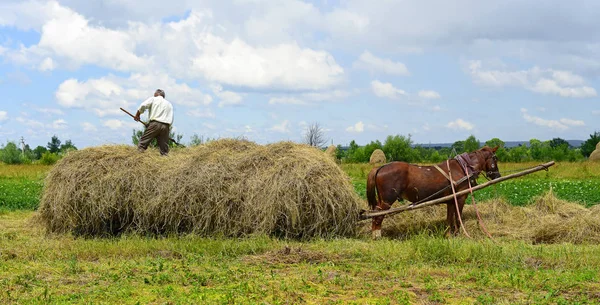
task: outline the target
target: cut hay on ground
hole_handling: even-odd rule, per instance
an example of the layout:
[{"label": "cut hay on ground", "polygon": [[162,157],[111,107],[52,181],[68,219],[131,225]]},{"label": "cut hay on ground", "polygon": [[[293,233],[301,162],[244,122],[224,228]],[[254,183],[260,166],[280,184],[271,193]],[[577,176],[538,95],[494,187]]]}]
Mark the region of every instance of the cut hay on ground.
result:
[{"label": "cut hay on ground", "polygon": [[[565,242],[574,244],[589,243],[600,244],[600,204],[588,209],[579,204],[564,201],[556,198],[551,190],[546,195],[538,197],[531,205],[525,207],[513,206],[500,199],[496,199],[478,203],[477,206],[487,229],[495,239],[521,240],[533,243],[561,243]],[[408,212],[407,211],[391,217],[386,217],[383,224],[383,235],[388,237],[405,239],[411,236],[429,232],[440,236],[446,228],[446,205],[441,205]],[[469,234],[476,239],[487,239],[479,226],[473,205],[465,205],[463,220]],[[368,229],[366,224],[364,228],[365,234]]]},{"label": "cut hay on ground", "polygon": [[384,152],[380,149],[375,149],[377,150],[374,150],[370,157],[370,161],[368,162],[371,164],[381,164],[386,163],[386,157]]},{"label": "cut hay on ground", "polygon": [[357,213],[363,204],[353,188],[347,175],[328,157],[321,150],[308,146],[285,142],[262,146],[248,141],[224,139],[193,147],[173,151],[166,159],[153,150],[140,154],[132,146],[106,146],[85,149],[71,153],[60,161],[51,171],[46,179],[39,215],[49,232],[71,232],[77,235],[92,236],[116,235],[125,232],[136,232],[142,234],[171,234],[192,233],[207,236],[242,236],[250,234],[264,234],[292,238],[355,236]]}]

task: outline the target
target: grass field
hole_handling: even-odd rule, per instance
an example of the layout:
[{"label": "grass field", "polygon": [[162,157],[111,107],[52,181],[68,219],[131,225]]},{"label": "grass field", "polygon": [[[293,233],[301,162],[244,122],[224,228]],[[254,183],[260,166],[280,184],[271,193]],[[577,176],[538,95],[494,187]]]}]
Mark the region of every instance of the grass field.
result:
[{"label": "grass field", "polygon": [[[0,166],[0,304],[115,304],[303,304],[600,304],[600,246],[561,244],[534,245],[518,241],[475,241],[460,237],[445,240],[440,232],[416,235],[404,240],[386,239],[372,241],[366,236],[354,239],[319,240],[301,242],[258,236],[236,239],[201,238],[193,236],[150,238],[131,236],[109,239],[83,239],[65,235],[47,235],[37,223],[35,209],[47,167],[25,166]],[[600,180],[600,165],[581,163],[565,163],[551,168],[549,172],[542,172],[518,179],[504,189],[497,188],[498,194],[525,194],[510,200],[514,204],[526,205],[528,199],[551,184],[556,193],[562,192],[576,201],[589,205],[598,203],[595,198]],[[360,192],[371,165],[342,165]],[[501,164],[503,171],[534,165]],[[475,194],[485,204],[481,190]]]}]

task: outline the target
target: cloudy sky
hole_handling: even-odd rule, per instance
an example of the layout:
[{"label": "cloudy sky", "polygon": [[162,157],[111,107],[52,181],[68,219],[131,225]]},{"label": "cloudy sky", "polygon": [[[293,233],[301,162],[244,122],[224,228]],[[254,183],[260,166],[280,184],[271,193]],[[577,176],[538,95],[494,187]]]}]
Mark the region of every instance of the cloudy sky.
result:
[{"label": "cloudy sky", "polygon": [[600,1],[520,1],[513,0],[491,1],[469,0],[444,1],[274,0],[146,0],[56,0],[1,0],[0,7],[0,137],[2,143],[23,137],[31,146],[46,145],[52,135],[71,140],[79,147],[116,143],[130,143],[132,129],[141,127],[119,110],[120,106],[132,111],[157,88],[162,88],[175,108],[175,129],[188,142],[193,133],[205,137],[244,137],[263,144],[283,140],[300,141],[307,124],[320,123],[332,143],[345,145],[354,139],[361,145],[393,134],[411,135],[415,143],[453,142],[474,135],[483,142],[495,137],[505,140],[587,139],[595,130],[600,130]]}]

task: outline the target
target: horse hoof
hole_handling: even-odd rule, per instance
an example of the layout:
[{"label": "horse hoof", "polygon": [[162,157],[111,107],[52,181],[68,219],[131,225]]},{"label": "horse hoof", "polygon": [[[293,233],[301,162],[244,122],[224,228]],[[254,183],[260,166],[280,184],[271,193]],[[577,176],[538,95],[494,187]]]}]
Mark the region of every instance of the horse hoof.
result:
[{"label": "horse hoof", "polygon": [[375,230],[373,231],[372,232],[372,236],[373,240],[375,240],[380,239],[382,235],[381,234],[381,230]]}]

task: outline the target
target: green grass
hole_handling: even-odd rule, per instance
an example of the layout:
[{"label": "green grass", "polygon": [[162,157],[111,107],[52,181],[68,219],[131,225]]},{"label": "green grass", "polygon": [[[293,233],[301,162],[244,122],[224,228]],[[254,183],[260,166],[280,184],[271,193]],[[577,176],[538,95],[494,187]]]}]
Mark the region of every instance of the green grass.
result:
[{"label": "green grass", "polygon": [[8,178],[0,177],[0,210],[33,210],[37,208],[39,204],[39,198],[43,184],[41,180],[35,180],[24,178]]},{"label": "green grass", "polygon": [[[33,210],[37,207],[44,177],[50,167],[0,165],[0,300],[0,304],[193,304],[413,304],[417,303],[450,304],[600,304],[600,245],[533,245],[517,241],[474,241],[459,237],[448,239],[427,235],[417,235],[402,241],[387,239],[372,242],[368,237],[300,242],[257,236],[241,239],[200,238],[193,236],[184,236],[153,239],[137,236],[108,239],[83,239],[65,235],[47,235],[37,223]],[[477,192],[475,197],[481,201],[494,196],[503,196],[516,205],[527,205],[532,197],[544,193],[552,186],[555,195],[566,200],[592,205],[600,202],[600,166],[588,163],[561,163],[549,170],[499,184]],[[366,177],[372,166],[362,164],[341,165],[350,176],[357,192],[364,198]],[[511,170],[536,165],[506,164],[501,169]]]},{"label": "green grass", "polygon": [[325,240],[306,242],[287,241],[258,236],[242,239],[214,239],[189,236],[154,239],[132,236],[115,239],[77,239],[67,235],[46,236],[41,229],[31,223],[32,212],[12,212],[0,216],[0,304],[79,304],[83,303],[158,304],[376,304],[403,304],[426,303],[457,304],[597,304],[600,300],[600,245],[531,245],[519,242],[474,241],[462,238],[446,239],[428,236],[416,236],[405,241],[389,240],[372,241],[366,238]]}]

